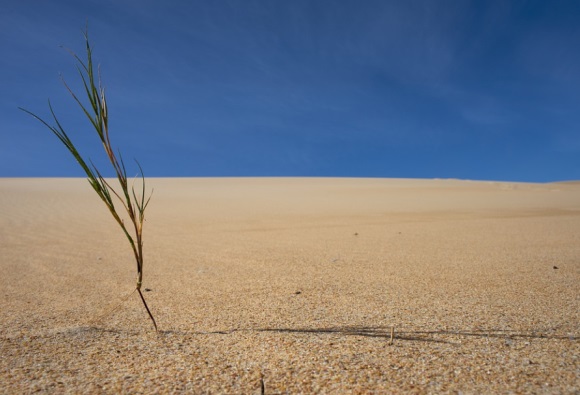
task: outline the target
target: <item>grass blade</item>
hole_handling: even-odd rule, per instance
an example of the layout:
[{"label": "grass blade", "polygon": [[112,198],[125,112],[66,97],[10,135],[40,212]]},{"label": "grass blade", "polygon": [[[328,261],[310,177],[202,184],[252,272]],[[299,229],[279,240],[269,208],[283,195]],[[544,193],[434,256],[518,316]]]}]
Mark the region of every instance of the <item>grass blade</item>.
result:
[{"label": "grass blade", "polygon": [[[142,180],[142,189],[139,197],[136,193],[133,186],[129,192],[127,177],[127,171],[120,152],[116,155],[110,140],[108,125],[108,114],[105,91],[101,83],[100,69],[95,77],[92,55],[92,50],[88,37],[88,29],[84,34],[86,46],[87,60],[85,64],[73,51],[69,51],[77,62],[77,67],[89,105],[85,106],[81,100],[66,83],[61,77],[63,84],[79,107],[84,115],[88,118],[92,127],[98,136],[106,155],[119,183],[120,191],[116,190],[104,177],[99,169],[89,160],[90,166],[79,152],[55,114],[50,101],[48,105],[55,125],[51,125],[40,117],[28,110],[18,107],[23,111],[38,120],[56,136],[72,155],[86,174],[90,185],[105,204],[128,240],[137,265],[137,278],[136,289],[150,319],[156,331],[158,330],[157,324],[151,312],[141,291],[143,276],[143,246],[142,233],[145,210],[151,198],[151,193],[145,201],[145,179],[141,165],[137,162]],[[121,202],[132,225],[131,232],[115,206],[113,196]]]}]

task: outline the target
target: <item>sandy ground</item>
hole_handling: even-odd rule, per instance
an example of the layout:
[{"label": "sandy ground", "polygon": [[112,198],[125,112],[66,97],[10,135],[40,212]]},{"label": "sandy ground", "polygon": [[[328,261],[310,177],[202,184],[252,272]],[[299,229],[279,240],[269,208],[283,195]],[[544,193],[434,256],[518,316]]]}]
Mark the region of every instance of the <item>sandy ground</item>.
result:
[{"label": "sandy ground", "polygon": [[[197,393],[260,394],[263,379],[265,393],[479,393],[580,393],[580,183],[529,184],[438,180],[343,179],[223,179],[150,179],[154,192],[145,227],[145,295],[161,329],[156,334],[136,294],[122,302],[135,286],[135,265],[127,241],[84,179],[0,179],[0,393]],[[395,337],[392,346],[388,343],[393,326]]]}]

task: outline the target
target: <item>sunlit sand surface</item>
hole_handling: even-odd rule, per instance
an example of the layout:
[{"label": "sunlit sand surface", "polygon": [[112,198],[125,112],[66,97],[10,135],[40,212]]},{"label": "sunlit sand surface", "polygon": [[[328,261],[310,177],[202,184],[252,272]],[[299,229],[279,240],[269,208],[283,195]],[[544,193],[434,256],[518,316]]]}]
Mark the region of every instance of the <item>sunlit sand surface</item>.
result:
[{"label": "sunlit sand surface", "polygon": [[580,387],[580,182],[537,184],[440,180],[278,178],[205,178],[197,179],[150,179],[154,191],[145,225],[144,293],[161,329],[157,334],[136,294],[121,302],[135,287],[136,266],[124,235],[84,179],[0,179],[0,393],[50,392],[55,393],[260,393],[263,381],[265,393],[510,393],[579,393]]}]

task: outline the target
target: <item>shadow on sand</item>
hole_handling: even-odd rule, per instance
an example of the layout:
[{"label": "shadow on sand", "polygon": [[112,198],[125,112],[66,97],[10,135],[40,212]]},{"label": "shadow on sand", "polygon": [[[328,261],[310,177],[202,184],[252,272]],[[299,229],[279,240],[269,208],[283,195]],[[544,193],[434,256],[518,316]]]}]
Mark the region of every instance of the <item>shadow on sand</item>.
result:
[{"label": "shadow on sand", "polygon": [[[551,330],[539,332],[541,331],[520,332],[513,330],[487,329],[469,331],[459,330],[408,331],[398,331],[394,330],[394,339],[398,341],[417,341],[422,342],[445,343],[453,344],[455,341],[447,340],[444,338],[450,338],[457,339],[463,337],[490,338],[496,338],[508,340],[527,339],[542,339],[576,341],[580,340],[577,336],[552,335],[548,334]],[[345,336],[358,336],[376,338],[383,338],[387,340],[391,339],[391,327],[346,326],[340,327],[310,328],[268,328],[246,329],[237,329],[221,331],[203,332],[203,334],[230,334],[238,332],[267,332],[300,334],[323,334]]]},{"label": "shadow on sand", "polygon": [[[446,330],[416,331],[410,330],[398,331],[395,327],[393,341],[399,341],[456,344],[460,344],[461,338],[503,339],[507,341],[540,339],[575,342],[580,341],[580,337],[573,335],[549,334],[555,330],[550,329],[531,331],[504,330],[500,329],[460,330]],[[189,337],[197,335],[229,335],[237,333],[263,333],[333,335],[338,336],[355,336],[371,338],[380,338],[390,341],[391,337],[391,327],[379,326],[375,327],[365,326],[332,326],[317,328],[240,328],[212,331],[160,330],[157,334],[165,336],[185,336]],[[75,335],[85,335],[91,333],[95,333],[115,335],[139,335],[144,332],[137,330],[114,329],[95,326],[84,326],[57,330],[52,333]]]}]

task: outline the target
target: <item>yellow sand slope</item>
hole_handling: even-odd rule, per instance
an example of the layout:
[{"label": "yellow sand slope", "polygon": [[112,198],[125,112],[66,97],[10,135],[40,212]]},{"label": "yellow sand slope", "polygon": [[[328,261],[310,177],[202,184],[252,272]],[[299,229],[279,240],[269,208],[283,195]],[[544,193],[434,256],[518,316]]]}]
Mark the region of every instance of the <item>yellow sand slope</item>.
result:
[{"label": "yellow sand slope", "polygon": [[[145,294],[161,329],[157,335],[136,295],[121,303],[134,287],[136,268],[124,236],[84,179],[0,179],[0,393],[54,392],[75,393],[259,393],[262,378],[266,393],[437,393],[459,391],[466,393],[578,393],[580,389],[580,183],[527,184],[446,180],[243,178],[201,179],[152,179],[149,184],[155,189],[145,226]],[[389,345],[391,327],[395,334],[394,344]]]}]

